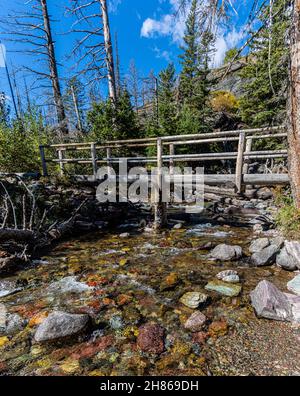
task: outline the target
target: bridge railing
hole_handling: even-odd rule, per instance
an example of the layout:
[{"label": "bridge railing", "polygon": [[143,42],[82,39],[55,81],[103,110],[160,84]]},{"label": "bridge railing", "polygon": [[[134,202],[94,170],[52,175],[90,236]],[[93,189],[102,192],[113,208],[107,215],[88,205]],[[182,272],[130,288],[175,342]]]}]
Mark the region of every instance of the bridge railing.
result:
[{"label": "bridge railing", "polygon": [[[47,164],[50,162],[59,164],[61,175],[65,173],[67,164],[90,164],[93,170],[93,177],[96,178],[99,164],[104,164],[111,165],[118,162],[122,159],[126,159],[129,164],[142,163],[155,163],[160,170],[164,163],[168,163],[170,168],[170,174],[176,162],[198,162],[222,160],[236,160],[236,166],[235,175],[222,175],[224,181],[229,180],[234,182],[238,193],[242,191],[243,185],[248,183],[254,184],[255,178],[246,178],[243,176],[248,174],[248,164],[250,160],[281,158],[286,158],[288,155],[287,149],[279,150],[268,150],[252,151],[253,141],[257,140],[277,138],[282,139],[287,138],[287,132],[283,126],[274,127],[240,130],[213,132],[209,133],[169,136],[138,139],[116,140],[101,142],[67,143],[57,144],[46,146],[40,146],[40,151],[44,176],[48,175],[48,169]],[[238,150],[233,152],[212,152],[193,154],[176,154],[176,148],[182,146],[197,146],[202,144],[219,143],[225,143],[228,142],[238,142]],[[125,148],[147,148],[150,147],[156,147],[156,156],[144,156],[122,157],[114,156],[114,151]],[[272,177],[270,175],[269,179],[273,179],[275,184],[285,184],[288,180],[287,174],[282,177]],[[76,151],[84,153],[81,158],[67,157],[67,153]],[[49,148],[56,152],[56,158],[47,158],[46,152]],[[218,184],[217,180],[219,175],[209,175],[212,183]],[[164,154],[164,147],[168,147],[168,155]],[[98,155],[100,151],[106,155]],[[263,179],[257,175],[257,180]]]}]

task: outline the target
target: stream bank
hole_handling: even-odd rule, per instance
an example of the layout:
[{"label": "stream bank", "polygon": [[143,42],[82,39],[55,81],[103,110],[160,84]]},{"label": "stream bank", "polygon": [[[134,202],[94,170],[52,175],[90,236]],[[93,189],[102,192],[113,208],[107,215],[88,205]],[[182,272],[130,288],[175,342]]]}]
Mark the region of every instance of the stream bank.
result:
[{"label": "stream bank", "polygon": [[[288,271],[275,262],[285,247],[285,242],[273,227],[273,219],[277,209],[268,195],[264,199],[255,197],[245,199],[209,197],[203,216],[184,221],[182,216],[174,216],[173,227],[156,234],[147,225],[135,221],[135,215],[128,218],[118,216],[119,224],[109,228],[83,230],[54,245],[53,249],[35,258],[25,267],[0,279],[0,375],[85,375],[92,376],[115,375],[204,375],[299,375],[300,329],[297,323],[258,318],[252,305],[250,295],[261,281],[269,281],[282,292],[290,292],[286,285],[296,277],[295,269]],[[260,254],[259,266],[253,261]],[[77,221],[85,221],[81,213]]]}]

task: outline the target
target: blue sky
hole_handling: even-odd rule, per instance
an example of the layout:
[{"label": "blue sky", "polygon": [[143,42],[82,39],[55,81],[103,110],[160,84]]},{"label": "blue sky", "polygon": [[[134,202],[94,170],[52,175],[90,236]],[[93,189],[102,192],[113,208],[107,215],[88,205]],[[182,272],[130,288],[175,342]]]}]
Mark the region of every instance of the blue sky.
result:
[{"label": "blue sky", "polygon": [[[127,73],[131,60],[134,59],[140,74],[146,77],[152,68],[155,74],[167,66],[168,62],[173,61],[179,70],[178,57],[184,31],[185,19],[183,15],[176,18],[174,16],[179,0],[111,0],[109,5],[112,36],[116,31],[118,35],[122,75]],[[71,67],[74,63],[74,59],[67,60],[67,56],[71,51],[74,41],[74,36],[62,34],[69,30],[73,22],[72,18],[65,15],[65,7],[69,4],[69,0],[48,0],[50,13],[55,21],[53,25],[54,38],[56,42],[56,52],[60,65],[59,72],[62,79],[68,76]],[[215,65],[218,66],[222,61],[226,50],[244,42],[246,35],[244,27],[252,0],[235,0],[236,12],[232,11],[232,17],[229,25],[219,30],[216,46]],[[13,64],[15,68],[20,68],[23,64],[32,65],[34,61],[21,53],[15,54],[11,52],[18,47],[15,43],[5,40],[0,36],[6,47],[8,64]],[[0,0],[1,4],[0,13],[0,18],[4,18],[12,10],[24,10],[24,4],[28,0]],[[4,69],[0,67],[0,91],[4,90],[8,95],[8,89]],[[21,70],[18,74],[19,81],[23,80]]]}]

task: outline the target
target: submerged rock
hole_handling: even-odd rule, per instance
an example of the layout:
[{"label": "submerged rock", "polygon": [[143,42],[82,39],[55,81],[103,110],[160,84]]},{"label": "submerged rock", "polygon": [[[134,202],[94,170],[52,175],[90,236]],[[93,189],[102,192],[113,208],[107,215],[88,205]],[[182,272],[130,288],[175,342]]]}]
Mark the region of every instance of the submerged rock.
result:
[{"label": "submerged rock", "polygon": [[295,271],[297,268],[296,262],[293,256],[289,254],[285,246],[277,256],[276,259],[276,264],[282,268],[289,271]]},{"label": "submerged rock", "polygon": [[205,315],[198,311],[196,312],[194,312],[185,323],[184,325],[185,329],[189,330],[192,332],[197,332],[201,331],[206,322],[207,319]]},{"label": "submerged rock", "polygon": [[67,337],[81,333],[87,327],[89,320],[89,316],[85,314],[70,314],[65,312],[55,311],[48,316],[39,326],[36,332],[34,337],[35,341],[40,342],[49,341]]},{"label": "submerged rock", "polygon": [[212,258],[219,260],[226,261],[237,260],[242,257],[243,254],[242,249],[240,246],[234,246],[223,244],[217,246],[210,252],[209,256]]},{"label": "submerged rock", "polygon": [[2,303],[0,306],[0,335],[7,336],[9,336],[14,335],[23,330],[26,325],[26,321],[20,316],[18,314],[14,314],[8,313],[6,308]]},{"label": "submerged rock", "polygon": [[205,287],[205,289],[209,291],[213,291],[229,297],[234,297],[238,296],[241,292],[242,288],[240,285],[232,284],[227,283],[219,280],[215,281],[212,281],[208,283]]},{"label": "submerged rock", "polygon": [[140,349],[144,352],[155,354],[161,354],[164,350],[164,329],[160,325],[152,323],[148,323],[139,328],[139,332],[137,340],[137,344]]},{"label": "submerged rock", "polygon": [[163,291],[167,290],[172,289],[177,286],[179,282],[179,278],[177,274],[175,273],[170,273],[163,281],[160,287],[160,290]]},{"label": "submerged rock", "polygon": [[22,288],[18,286],[18,283],[14,281],[2,280],[4,281],[0,281],[0,298],[3,297],[10,296],[8,295],[14,294],[22,290]]},{"label": "submerged rock", "polygon": [[195,309],[199,307],[201,303],[202,304],[203,304],[207,301],[208,297],[206,294],[198,292],[187,292],[189,293],[185,293],[180,299],[180,302],[186,306],[192,309]]},{"label": "submerged rock", "polygon": [[283,293],[275,286],[271,283],[265,280],[259,283],[255,289],[255,290],[250,293],[251,303],[255,310],[258,317],[260,317],[282,321],[292,321],[292,312],[291,305],[288,299],[284,293]]},{"label": "submerged rock", "polygon": [[251,260],[254,265],[258,267],[263,266],[271,265],[275,263],[277,253],[278,253],[280,248],[277,248],[279,247],[275,245],[271,245],[252,255]]},{"label": "submerged rock", "polygon": [[299,296],[300,296],[300,274],[293,279],[289,282],[288,281],[287,287],[289,291],[291,291]]},{"label": "submerged rock", "polygon": [[216,321],[210,324],[208,333],[210,337],[214,337],[215,338],[225,336],[228,332],[228,325],[226,321],[224,320],[220,320],[222,321]]},{"label": "submerged rock", "polygon": [[70,276],[62,279],[49,285],[48,289],[47,287],[47,292],[54,293],[54,294],[75,293],[81,293],[92,290],[93,288],[81,282],[78,282],[74,276]]},{"label": "submerged rock", "polygon": [[239,276],[237,272],[238,271],[230,270],[226,270],[228,271],[223,271],[218,274],[217,274],[216,278],[224,282],[233,283],[239,283],[240,281]]},{"label": "submerged rock", "polygon": [[261,238],[253,240],[249,248],[250,253],[256,253],[261,251],[270,245],[269,239],[267,238]]}]

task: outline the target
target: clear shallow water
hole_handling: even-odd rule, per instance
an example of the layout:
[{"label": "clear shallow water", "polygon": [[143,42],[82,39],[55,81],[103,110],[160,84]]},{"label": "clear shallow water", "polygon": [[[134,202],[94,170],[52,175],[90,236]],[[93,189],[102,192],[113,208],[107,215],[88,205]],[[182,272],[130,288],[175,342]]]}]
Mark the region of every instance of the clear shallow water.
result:
[{"label": "clear shallow water", "polygon": [[[191,228],[157,234],[137,234],[124,239],[114,235],[99,233],[72,240],[59,245],[39,264],[8,279],[22,281],[27,285],[24,290],[0,299],[9,312],[18,314],[28,322],[23,331],[7,340],[0,348],[0,372],[9,374],[30,375],[179,375],[265,374],[266,362],[259,361],[254,358],[249,362],[249,339],[253,347],[258,339],[256,350],[262,350],[266,347],[266,360],[271,353],[267,368],[271,374],[294,373],[297,369],[297,360],[292,356],[295,352],[295,342],[293,338],[298,336],[297,330],[289,338],[291,345],[285,346],[285,356],[291,353],[291,360],[282,367],[272,368],[274,362],[270,339],[270,332],[276,330],[279,337],[283,330],[290,333],[290,324],[282,324],[256,319],[249,303],[249,293],[261,279],[268,279],[283,289],[292,274],[273,268],[248,268],[246,258],[236,263],[221,263],[209,261],[207,255],[209,251],[201,248],[209,242],[214,244],[225,243],[242,245],[246,254],[252,235],[249,229],[204,226],[200,225]],[[34,343],[33,336],[39,323],[54,309],[75,313],[87,313],[93,318],[94,326],[84,335],[68,341],[43,344]],[[183,324],[194,311],[179,303],[180,296],[189,291],[200,291],[210,295],[209,303],[201,310],[208,318],[205,341],[201,342],[191,333],[185,330]],[[138,350],[136,341],[140,325],[149,322],[159,323],[165,330],[165,352],[160,355],[148,355]],[[233,299],[205,291],[204,287],[219,272],[226,269],[238,269],[243,287],[241,296]],[[226,330],[212,334],[207,327],[213,322],[226,323]],[[170,284],[170,273],[176,281]]]}]

